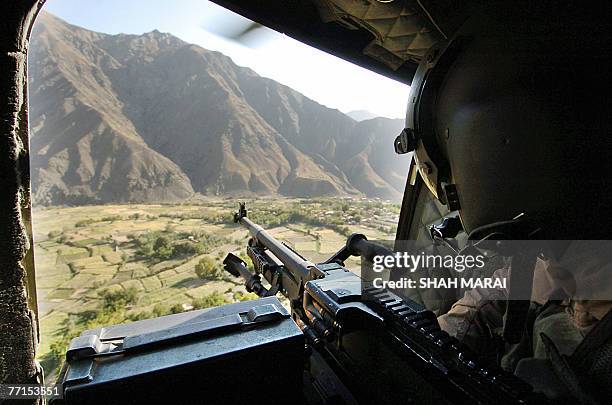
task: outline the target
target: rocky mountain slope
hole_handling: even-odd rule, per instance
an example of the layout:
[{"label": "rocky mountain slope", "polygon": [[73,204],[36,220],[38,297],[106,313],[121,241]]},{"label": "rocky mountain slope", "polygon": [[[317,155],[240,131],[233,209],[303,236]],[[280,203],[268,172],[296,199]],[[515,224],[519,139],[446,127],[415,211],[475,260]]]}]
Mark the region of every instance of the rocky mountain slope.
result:
[{"label": "rocky mountain slope", "polygon": [[237,66],[226,56],[182,41],[172,35],[155,31],[141,35],[106,35],[73,26],[49,14],[41,14],[33,33],[30,54],[30,111],[33,196],[36,202],[46,204],[100,202],[173,201],[188,198],[195,193],[216,194],[312,196],[327,195],[360,195],[397,199],[403,188],[407,162],[392,152],[392,141],[402,128],[402,121],[378,118],[358,122],[336,110],[330,109],[273,80],[261,77],[250,69]]},{"label": "rocky mountain slope", "polygon": [[345,114],[357,121],[369,120],[370,119],[371,119],[379,117],[375,114],[369,111],[365,110],[354,110],[349,112]]}]

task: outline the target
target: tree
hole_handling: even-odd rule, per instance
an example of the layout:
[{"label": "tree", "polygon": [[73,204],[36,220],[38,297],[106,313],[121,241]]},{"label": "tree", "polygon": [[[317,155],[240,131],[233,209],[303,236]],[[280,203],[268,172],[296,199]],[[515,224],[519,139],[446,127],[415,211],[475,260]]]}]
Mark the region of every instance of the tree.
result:
[{"label": "tree", "polygon": [[172,256],[173,250],[172,245],[168,237],[163,236],[159,236],[155,241],[153,245],[153,255],[158,258],[162,260],[167,260]]},{"label": "tree", "polygon": [[209,256],[206,256],[197,263],[195,267],[195,271],[197,275],[200,279],[209,280],[216,279],[221,276],[221,271],[217,264],[217,262]]},{"label": "tree", "polygon": [[224,295],[219,293],[215,291],[215,292],[193,300],[192,305],[194,309],[201,309],[215,307],[227,304],[229,302]]},{"label": "tree", "polygon": [[99,293],[99,295],[102,299],[102,307],[103,311],[110,312],[115,312],[124,310],[127,305],[131,305],[136,303],[138,299],[138,291],[132,287],[125,290],[112,291],[104,290]]},{"label": "tree", "polygon": [[172,257],[192,256],[200,253],[201,247],[193,243],[187,242],[181,242],[174,245],[172,252]]},{"label": "tree", "polygon": [[161,250],[170,246],[170,242],[168,238],[163,236],[160,236],[155,240],[154,245],[154,250],[157,251]]}]

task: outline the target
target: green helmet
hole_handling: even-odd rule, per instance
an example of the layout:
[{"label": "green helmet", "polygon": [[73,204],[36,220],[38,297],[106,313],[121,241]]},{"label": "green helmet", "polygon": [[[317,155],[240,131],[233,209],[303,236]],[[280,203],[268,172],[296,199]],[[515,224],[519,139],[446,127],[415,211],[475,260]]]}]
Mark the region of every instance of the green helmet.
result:
[{"label": "green helmet", "polygon": [[531,11],[511,14],[490,12],[466,23],[452,39],[431,49],[418,68],[412,83],[405,129],[396,142],[398,152],[414,151],[414,160],[424,182],[432,193],[451,210],[458,210],[465,230],[469,233],[500,224],[523,223],[522,231],[514,236],[518,238],[529,236],[552,239],[608,239],[607,221],[612,212],[612,95],[609,74],[612,69],[611,30],[592,16],[584,16],[567,11],[554,17]]}]

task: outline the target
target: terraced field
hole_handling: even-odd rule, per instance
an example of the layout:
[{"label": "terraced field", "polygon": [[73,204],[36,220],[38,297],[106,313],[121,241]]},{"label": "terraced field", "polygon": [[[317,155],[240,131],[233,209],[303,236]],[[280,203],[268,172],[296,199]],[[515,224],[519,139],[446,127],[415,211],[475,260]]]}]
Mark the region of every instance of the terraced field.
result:
[{"label": "terraced field", "polygon": [[[231,214],[237,204],[232,199],[206,199],[178,205],[116,205],[38,208],[34,213],[35,255],[41,336],[39,356],[51,381],[61,362],[61,356],[71,337],[80,333],[84,329],[110,323],[124,322],[247,299],[256,298],[245,290],[240,281],[219,270],[202,279],[195,273],[196,265],[205,257],[212,259],[218,270],[225,255],[230,252],[244,256],[247,237],[246,231],[231,222]],[[322,199],[314,200],[268,199],[252,201],[249,206],[251,219],[268,228],[272,235],[285,242],[314,262],[325,260],[343,245],[349,232],[362,232],[372,239],[388,239],[393,237],[399,207],[385,202],[364,200]],[[356,259],[346,264],[359,272],[359,263]]]}]

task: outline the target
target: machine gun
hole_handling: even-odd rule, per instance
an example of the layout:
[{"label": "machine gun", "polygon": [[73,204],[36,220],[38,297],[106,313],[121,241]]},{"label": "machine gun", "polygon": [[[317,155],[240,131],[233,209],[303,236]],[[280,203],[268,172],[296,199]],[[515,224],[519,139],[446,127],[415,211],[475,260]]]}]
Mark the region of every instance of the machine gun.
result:
[{"label": "machine gun", "polygon": [[[382,289],[364,288],[360,277],[345,268],[344,263],[351,255],[371,260],[375,254],[393,254],[389,249],[367,240],[364,235],[354,234],[349,237],[345,246],[323,263],[314,264],[285,244],[277,240],[248,218],[245,204],[241,202],[239,210],[234,216],[234,221],[245,227],[250,233],[247,250],[256,272],[251,273],[242,259],[230,253],[224,260],[225,269],[233,275],[244,279],[247,290],[264,297],[282,293],[290,302],[292,318],[306,337],[305,385],[304,392],[306,403],[434,403],[519,403],[542,402],[543,398],[533,392],[529,385],[497,367],[480,364],[476,355],[460,342],[440,329],[435,315],[418,303]],[[268,282],[269,288],[263,285],[261,275]]]}]

